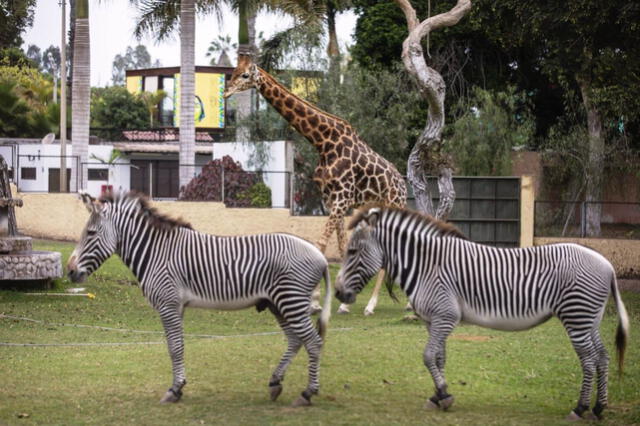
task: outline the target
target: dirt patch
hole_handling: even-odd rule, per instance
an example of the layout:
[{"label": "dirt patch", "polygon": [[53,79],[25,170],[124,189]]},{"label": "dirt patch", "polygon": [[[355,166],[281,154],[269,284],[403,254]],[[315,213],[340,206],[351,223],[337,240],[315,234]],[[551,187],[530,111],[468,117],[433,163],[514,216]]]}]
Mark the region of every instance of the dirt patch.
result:
[{"label": "dirt patch", "polygon": [[488,336],[467,335],[465,334],[455,334],[450,337],[450,339],[466,341],[480,342],[484,342],[488,341],[492,339],[492,337]]}]

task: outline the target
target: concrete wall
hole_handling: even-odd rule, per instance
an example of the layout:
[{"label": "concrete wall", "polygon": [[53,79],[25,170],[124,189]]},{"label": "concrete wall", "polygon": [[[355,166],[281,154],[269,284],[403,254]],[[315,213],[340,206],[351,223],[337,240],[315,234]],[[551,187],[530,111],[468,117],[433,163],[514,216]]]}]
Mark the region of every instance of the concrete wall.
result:
[{"label": "concrete wall", "polygon": [[[289,216],[289,209],[261,209],[227,208],[221,203],[201,202],[155,201],[151,203],[161,212],[172,217],[180,217],[191,223],[195,230],[217,235],[235,235],[274,232],[284,232],[296,235],[315,243],[319,239],[327,217],[311,217]],[[74,241],[79,238],[89,216],[86,210],[75,194],[18,193],[17,198],[24,200],[24,206],[15,210],[20,233],[34,237]],[[338,259],[337,241],[334,234],[328,245],[326,255],[331,259]],[[14,186],[11,191],[16,194]]]},{"label": "concrete wall", "polygon": [[535,245],[541,245],[555,243],[576,243],[593,249],[599,252],[612,263],[619,278],[640,278],[640,240],[610,239],[582,238],[549,238],[537,237],[533,240]]}]

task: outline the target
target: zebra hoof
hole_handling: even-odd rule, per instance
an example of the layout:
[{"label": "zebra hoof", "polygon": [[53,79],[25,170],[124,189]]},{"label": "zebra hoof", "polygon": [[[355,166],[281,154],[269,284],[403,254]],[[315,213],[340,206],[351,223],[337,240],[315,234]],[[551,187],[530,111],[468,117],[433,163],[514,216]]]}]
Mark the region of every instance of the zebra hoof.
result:
[{"label": "zebra hoof", "polygon": [[160,401],[160,403],[164,404],[169,403],[175,403],[179,401],[182,395],[182,393],[177,393],[170,389],[171,390],[168,390]]},{"label": "zebra hoof", "polygon": [[300,407],[311,406],[311,401],[302,396],[300,396],[295,400],[293,401],[292,406],[293,407],[295,408]]},{"label": "zebra hoof", "polygon": [[566,418],[567,421],[580,421],[584,419],[572,410],[571,412]]},{"label": "zebra hoof", "polygon": [[427,410],[432,411],[436,411],[440,409],[440,406],[436,403],[435,403],[430,399],[428,399],[424,407]]},{"label": "zebra hoof", "polygon": [[372,309],[366,308],[364,311],[364,315],[366,316],[370,316],[374,315],[374,311]]},{"label": "zebra hoof", "polygon": [[340,314],[349,314],[350,312],[348,306],[341,305],[338,310],[337,313]]},{"label": "zebra hoof", "polygon": [[283,389],[283,386],[280,384],[272,386],[269,386],[270,397],[271,401],[276,401]]},{"label": "zebra hoof", "polygon": [[444,411],[448,410],[453,404],[454,402],[454,397],[451,395],[443,399],[439,400],[439,405],[441,410],[442,409]]}]

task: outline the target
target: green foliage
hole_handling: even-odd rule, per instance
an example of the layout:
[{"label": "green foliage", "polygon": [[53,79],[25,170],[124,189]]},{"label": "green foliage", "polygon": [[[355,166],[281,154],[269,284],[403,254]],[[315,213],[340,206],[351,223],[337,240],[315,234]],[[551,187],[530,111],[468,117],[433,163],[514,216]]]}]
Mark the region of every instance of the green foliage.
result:
[{"label": "green foliage", "polygon": [[149,127],[149,117],[147,108],[142,100],[128,92],[126,88],[117,86],[101,88],[92,88],[91,95],[91,127],[115,129],[140,129]]},{"label": "green foliage", "polygon": [[17,47],[11,47],[7,48],[0,49],[0,66],[5,67],[33,68],[37,68],[37,64],[32,61],[29,57],[27,57],[24,51]]},{"label": "green foliage", "polygon": [[271,190],[266,184],[262,182],[258,182],[252,186],[243,193],[238,196],[241,198],[246,199],[250,201],[250,207],[261,208],[267,208],[271,207],[272,203],[271,194]]},{"label": "green foliage", "polygon": [[511,153],[513,147],[525,147],[529,145],[534,133],[534,123],[531,115],[529,102],[524,94],[518,93],[512,88],[505,92],[494,93],[476,88],[472,99],[468,102],[460,102],[457,107],[462,111],[460,117],[447,129],[451,136],[447,138],[446,148],[453,156],[459,174],[472,176],[476,175],[493,176],[508,175],[511,171]]},{"label": "green foliage", "polygon": [[615,0],[604,2],[597,0],[572,0],[564,2],[524,2],[509,0],[497,3],[489,0],[481,0],[473,5],[478,11],[478,20],[490,35],[508,50],[525,52],[529,62],[539,69],[553,84],[559,86],[566,101],[583,86],[582,101],[587,96],[604,123],[623,120],[626,128],[635,134],[635,144],[637,149],[640,124],[640,76],[635,70],[640,69],[640,7],[625,0]]},{"label": "green foliage", "polygon": [[27,28],[31,27],[33,23],[36,0],[0,0],[0,49],[4,49],[8,47],[19,47],[23,42],[21,35]]},{"label": "green foliage", "polygon": [[12,66],[0,66],[0,136],[9,137],[25,137],[40,138],[51,132],[57,131],[59,107],[51,102],[52,84],[35,68]]}]

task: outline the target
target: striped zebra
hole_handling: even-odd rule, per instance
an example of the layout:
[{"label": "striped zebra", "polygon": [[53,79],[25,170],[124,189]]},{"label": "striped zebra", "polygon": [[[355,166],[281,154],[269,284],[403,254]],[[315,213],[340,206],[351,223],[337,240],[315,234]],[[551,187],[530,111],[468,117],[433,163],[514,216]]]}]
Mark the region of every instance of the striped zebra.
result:
[{"label": "striped zebra", "polygon": [[[343,303],[353,303],[357,295],[379,269],[384,268],[406,294],[417,315],[427,323],[430,338],[424,352],[424,362],[435,383],[435,394],[426,402],[429,408],[447,409],[453,402],[444,377],[445,341],[460,321],[506,331],[525,330],[541,324],[555,314],[566,329],[582,365],[583,381],[577,407],[569,414],[571,419],[600,417],[607,404],[608,356],[598,331],[610,290],[617,306],[619,322],[616,338],[620,373],[622,369],[629,326],[627,313],[619,293],[613,267],[605,258],[593,250],[574,244],[562,244],[516,249],[495,248],[470,242],[453,226],[411,211],[380,207],[369,207],[360,211],[353,219],[349,229],[355,228],[348,245],[348,249],[335,284],[337,298]],[[597,372],[597,400],[591,414],[589,410],[593,378]]]},{"label": "striped zebra", "polygon": [[[259,312],[267,308],[274,314],[288,341],[287,349],[271,377],[269,387],[271,399],[275,401],[281,392],[285,371],[303,344],[309,356],[309,383],[293,406],[309,405],[311,397],[319,391],[318,368],[323,339],[330,315],[330,280],[327,262],[321,252],[310,243],[295,236],[284,234],[267,234],[238,237],[218,237],[197,232],[186,223],[165,217],[149,206],[145,197],[130,193],[106,196],[97,200],[84,193],[80,196],[91,214],[81,238],[68,262],[69,277],[74,282],[81,282],[113,254],[117,253],[137,277],[143,294],[159,314],[164,327],[173,369],[173,383],[160,402],[177,402],[181,397],[186,380],[183,356],[183,313],[185,306],[232,310],[255,306]],[[323,276],[325,280],[325,299],[317,330],[312,323],[309,306],[312,292]]]}]

